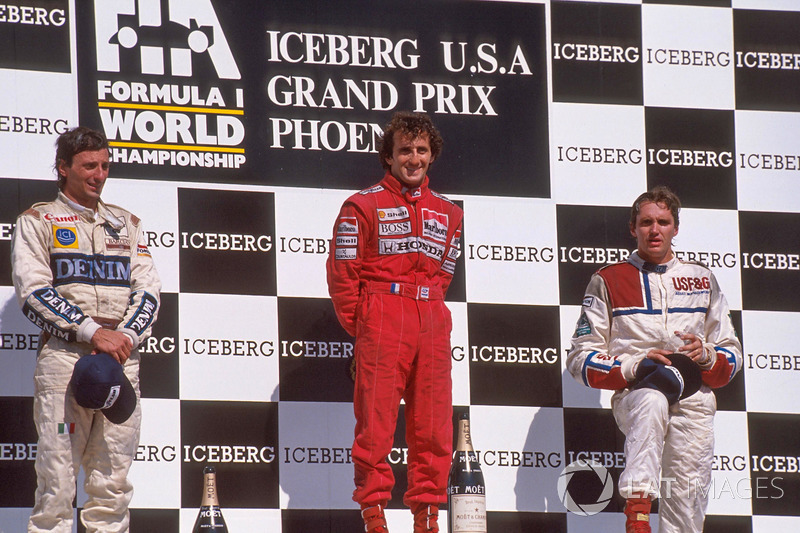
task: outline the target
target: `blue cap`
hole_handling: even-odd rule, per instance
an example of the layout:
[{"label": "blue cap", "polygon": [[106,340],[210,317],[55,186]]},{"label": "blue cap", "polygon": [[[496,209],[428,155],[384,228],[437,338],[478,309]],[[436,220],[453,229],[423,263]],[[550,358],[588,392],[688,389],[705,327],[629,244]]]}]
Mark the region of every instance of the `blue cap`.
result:
[{"label": "blue cap", "polygon": [[684,354],[674,353],[667,356],[673,364],[667,365],[648,358],[643,359],[639,364],[636,371],[637,382],[633,385],[633,389],[650,388],[662,392],[666,397],[670,405],[695,393],[699,390],[702,384],[702,375],[699,366]]},{"label": "blue cap", "polygon": [[136,408],[136,394],[120,363],[106,352],[82,356],[75,365],[70,383],[74,395],[78,404],[84,408],[101,410],[107,419],[116,424],[125,423]]}]

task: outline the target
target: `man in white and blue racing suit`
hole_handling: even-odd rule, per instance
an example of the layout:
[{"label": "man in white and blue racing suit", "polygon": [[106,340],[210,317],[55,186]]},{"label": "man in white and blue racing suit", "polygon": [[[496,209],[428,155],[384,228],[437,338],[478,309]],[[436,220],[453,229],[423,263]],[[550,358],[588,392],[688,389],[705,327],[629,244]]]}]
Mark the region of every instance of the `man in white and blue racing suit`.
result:
[{"label": "man in white and blue racing suit", "polygon": [[36,204],[18,217],[12,243],[13,283],[25,316],[42,329],[34,380],[34,418],[39,436],[36,468],[38,484],[28,532],[71,532],[73,528],[73,505],[76,478],[81,465],[85,472],[85,489],[88,499],[80,516],[88,532],[120,532],[129,530],[128,505],[132,495],[132,484],[126,479],[138,445],[141,417],[139,402],[127,421],[115,425],[99,411],[78,406],[69,384],[77,359],[98,352],[108,353],[120,363],[139,397],[139,346],[149,334],[159,307],[160,281],[147,248],[140,220],[124,209],[103,203],[99,198],[109,170],[108,144],[104,134],[80,127],[61,134],[57,142],[56,166],[60,191],[55,201]]},{"label": "man in white and blue racing suit", "polygon": [[[716,399],[711,389],[726,385],[742,367],[742,350],[731,320],[728,305],[712,272],[703,264],[678,260],[672,251],[672,239],[678,232],[680,200],[665,187],[658,187],[636,199],[632,209],[630,231],[637,240],[637,250],[627,261],[602,268],[593,275],[585,294],[581,314],[573,336],[567,362],[568,371],[580,382],[590,387],[616,390],[611,401],[615,420],[625,436],[626,466],[619,479],[619,492],[626,500],[626,532],[650,532],[649,515],[652,500],[660,496],[660,531],[680,533],[702,532],[714,449],[713,420],[716,409]],[[636,387],[640,362],[645,359],[669,365],[668,355],[674,352],[683,353],[700,366],[703,386],[695,393],[670,405],[665,394],[656,389]]]}]

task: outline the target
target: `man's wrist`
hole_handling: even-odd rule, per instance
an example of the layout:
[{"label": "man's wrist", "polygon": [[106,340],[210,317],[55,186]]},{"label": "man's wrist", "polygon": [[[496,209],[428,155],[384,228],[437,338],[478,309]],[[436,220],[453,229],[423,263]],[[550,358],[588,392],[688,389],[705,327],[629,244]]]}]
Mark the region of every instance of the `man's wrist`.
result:
[{"label": "man's wrist", "polygon": [[94,321],[91,317],[87,317],[79,326],[76,335],[77,342],[91,343],[93,337],[98,330],[101,329],[101,325]]},{"label": "man's wrist", "polygon": [[130,339],[131,343],[131,348],[134,349],[138,347],[140,340],[139,336],[132,330],[128,328],[122,328],[115,330],[126,335]]},{"label": "man's wrist", "polygon": [[629,382],[633,381],[635,377],[636,370],[641,359],[642,358],[632,357],[625,358],[621,363],[621,371],[624,378]]},{"label": "man's wrist", "polygon": [[704,344],[703,347],[703,355],[697,362],[701,369],[706,370],[711,369],[714,365],[716,361],[716,352],[712,345]]}]

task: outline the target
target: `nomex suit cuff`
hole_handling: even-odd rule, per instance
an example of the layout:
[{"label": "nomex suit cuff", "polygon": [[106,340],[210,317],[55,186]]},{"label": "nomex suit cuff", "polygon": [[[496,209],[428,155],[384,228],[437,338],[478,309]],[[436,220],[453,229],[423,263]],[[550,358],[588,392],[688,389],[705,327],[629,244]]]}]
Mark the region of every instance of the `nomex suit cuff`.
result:
[{"label": "nomex suit cuff", "polygon": [[628,357],[622,361],[620,366],[622,374],[625,380],[629,382],[633,381],[636,377],[635,375],[638,365],[642,359],[642,357]]},{"label": "nomex suit cuff", "polygon": [[91,343],[91,340],[94,335],[102,326],[96,322],[90,317],[86,317],[81,323],[78,328],[76,336],[78,342]]}]

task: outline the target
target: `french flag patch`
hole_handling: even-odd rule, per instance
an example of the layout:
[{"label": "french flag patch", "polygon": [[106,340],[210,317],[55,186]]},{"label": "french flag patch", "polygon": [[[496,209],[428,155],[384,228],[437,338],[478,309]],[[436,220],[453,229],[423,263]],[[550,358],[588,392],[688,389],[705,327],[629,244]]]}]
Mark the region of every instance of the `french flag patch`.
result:
[{"label": "french flag patch", "polygon": [[398,283],[391,283],[390,288],[390,292],[393,294],[400,294],[401,292],[401,285]]}]

